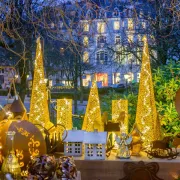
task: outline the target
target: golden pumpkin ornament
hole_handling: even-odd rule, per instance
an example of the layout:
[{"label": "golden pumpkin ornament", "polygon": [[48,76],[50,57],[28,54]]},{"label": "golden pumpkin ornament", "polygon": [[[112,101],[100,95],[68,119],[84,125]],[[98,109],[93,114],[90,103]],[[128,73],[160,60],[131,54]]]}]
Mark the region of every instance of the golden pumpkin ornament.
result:
[{"label": "golden pumpkin ornament", "polygon": [[2,145],[2,152],[3,156],[6,156],[8,147],[6,145],[6,132],[10,131],[14,131],[16,134],[14,138],[14,150],[19,161],[20,166],[22,167],[26,167],[27,164],[32,156],[43,155],[41,154],[46,154],[46,146],[44,138],[40,131],[35,125],[28,121],[24,120],[19,120],[7,119],[9,120],[4,120],[0,122],[0,137]]}]

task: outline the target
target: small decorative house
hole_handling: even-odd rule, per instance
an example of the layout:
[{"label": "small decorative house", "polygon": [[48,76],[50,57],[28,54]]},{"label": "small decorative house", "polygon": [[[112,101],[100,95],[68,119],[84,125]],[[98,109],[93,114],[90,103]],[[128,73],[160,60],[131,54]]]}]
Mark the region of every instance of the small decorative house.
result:
[{"label": "small decorative house", "polygon": [[85,159],[89,159],[89,160],[93,159],[97,159],[101,160],[105,159],[106,152],[105,149],[107,138],[107,132],[97,132],[97,130],[93,131],[95,132],[85,132],[84,135],[85,152]]},{"label": "small decorative house", "polygon": [[84,138],[84,131],[82,130],[77,130],[77,128],[73,128],[73,130],[68,130],[67,132],[67,136],[64,140],[64,154],[67,156],[82,156],[82,149],[83,151],[82,147]]}]

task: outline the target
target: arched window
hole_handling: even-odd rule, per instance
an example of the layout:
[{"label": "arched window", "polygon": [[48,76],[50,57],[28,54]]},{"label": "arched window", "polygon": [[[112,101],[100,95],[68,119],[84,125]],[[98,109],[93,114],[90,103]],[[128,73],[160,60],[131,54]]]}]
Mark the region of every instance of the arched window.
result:
[{"label": "arched window", "polygon": [[119,17],[119,13],[120,15],[119,10],[116,6],[116,8],[114,8],[113,17]]},{"label": "arched window", "polygon": [[88,10],[86,14],[86,19],[92,19],[93,18],[93,14],[91,10]]},{"label": "arched window", "polygon": [[98,51],[96,54],[96,60],[97,64],[102,64],[107,65],[108,61],[108,55],[107,51],[101,50],[102,51]]}]

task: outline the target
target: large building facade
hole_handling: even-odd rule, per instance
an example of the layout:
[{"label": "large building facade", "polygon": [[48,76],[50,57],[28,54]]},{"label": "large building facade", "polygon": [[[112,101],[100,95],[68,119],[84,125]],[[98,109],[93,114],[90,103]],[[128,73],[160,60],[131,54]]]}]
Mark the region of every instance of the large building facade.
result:
[{"label": "large building facade", "polygon": [[92,81],[92,73],[97,81],[101,82],[101,86],[107,86],[118,83],[123,84],[127,82],[138,82],[140,75],[140,65],[142,49],[143,42],[142,41],[144,35],[146,35],[152,44],[152,37],[147,32],[148,27],[148,23],[147,19],[143,18],[149,16],[149,8],[143,10],[140,2],[132,4],[127,2],[117,1],[111,4],[107,1],[98,5],[101,5],[96,10],[90,5],[86,7],[86,11],[85,18],[81,20],[82,32],[83,32],[82,39],[84,47],[83,48],[83,62],[92,64],[94,68],[91,70],[85,72],[83,79],[83,85],[88,86],[90,81]]},{"label": "large building facade", "polygon": [[[93,1],[84,1],[74,4],[70,3],[66,4],[66,10],[70,15],[68,20],[60,21],[61,31],[66,39],[70,38],[69,41],[76,40],[80,48],[80,59],[81,63],[91,68],[84,69],[81,73],[83,86],[89,86],[94,78],[98,83],[99,87],[103,87],[110,86],[114,84],[123,84],[133,82],[138,82],[140,77],[140,69],[143,40],[143,36],[146,35],[150,44],[154,44],[153,33],[149,30],[148,17],[152,16],[151,6],[144,1],[113,0],[115,1],[107,0],[95,0]],[[63,84],[68,84],[66,77],[62,75],[67,70],[63,68],[59,73],[52,77],[52,79],[56,76],[55,80],[59,79]],[[71,28],[67,28],[72,24]]]}]

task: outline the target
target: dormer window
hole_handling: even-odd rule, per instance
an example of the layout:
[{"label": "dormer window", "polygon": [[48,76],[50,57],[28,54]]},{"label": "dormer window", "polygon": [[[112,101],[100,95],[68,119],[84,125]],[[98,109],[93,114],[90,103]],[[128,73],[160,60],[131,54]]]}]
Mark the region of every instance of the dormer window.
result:
[{"label": "dormer window", "polygon": [[93,15],[91,10],[88,10],[86,16],[87,19],[92,19]]},{"label": "dormer window", "polygon": [[113,17],[118,17],[119,16],[119,12],[118,8],[115,8],[113,13]]},{"label": "dormer window", "polygon": [[99,18],[105,18],[106,16],[106,12],[104,10],[100,10],[99,14]]}]

